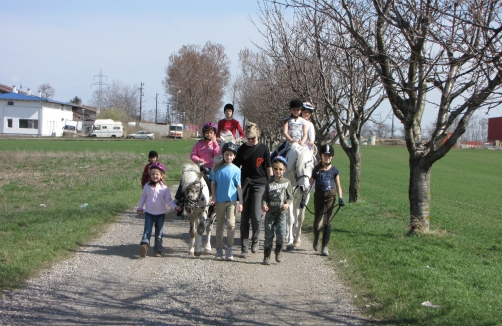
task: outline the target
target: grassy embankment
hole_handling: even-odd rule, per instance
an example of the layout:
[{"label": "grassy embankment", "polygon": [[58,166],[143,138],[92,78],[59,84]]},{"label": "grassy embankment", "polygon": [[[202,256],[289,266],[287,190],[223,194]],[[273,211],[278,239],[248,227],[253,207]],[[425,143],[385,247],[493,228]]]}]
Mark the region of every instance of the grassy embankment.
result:
[{"label": "grassy embankment", "polygon": [[[105,224],[112,222],[126,210],[138,204],[141,191],[140,181],[149,150],[159,151],[159,161],[167,166],[169,170],[166,177],[168,184],[176,185],[181,175],[181,164],[189,159],[187,154],[193,146],[194,140],[157,140],[153,141],[74,139],[57,140],[37,139],[15,140],[2,139],[0,146],[0,290],[18,287],[28,277],[37,271],[66,256],[81,243],[99,234]],[[89,204],[84,209],[79,206],[85,203]]]},{"label": "grassy embankment", "polygon": [[[339,272],[353,288],[356,302],[363,307],[368,315],[390,324],[409,325],[501,325],[502,299],[502,173],[500,169],[502,158],[502,151],[476,150],[453,150],[433,166],[431,174],[431,234],[407,237],[409,220],[408,187],[409,170],[407,165],[408,159],[406,148],[363,147],[363,153],[360,202],[343,207],[334,220],[330,246],[331,260]],[[349,161],[340,148],[336,148],[335,165],[341,169],[342,189],[348,190]],[[420,306],[425,300],[442,307],[437,309]],[[312,218],[310,214],[305,225],[311,226]]]},{"label": "grassy embankment", "polygon": [[[502,152],[482,150],[454,150],[433,166],[431,191],[432,199],[431,215],[432,233],[428,235],[406,237],[408,218],[407,186],[408,182],[407,152],[402,148],[363,147],[361,201],[342,208],[334,220],[330,260],[347,283],[352,287],[356,302],[363,307],[368,315],[387,324],[412,325],[499,325],[502,297],[502,205],[500,198],[502,183],[500,168]],[[79,244],[98,234],[104,224],[112,221],[126,209],[136,204],[139,197],[139,180],[148,150],[155,149],[160,153],[160,161],[169,165],[168,177],[173,185],[180,177],[181,163],[187,160],[193,141],[160,141],[36,140],[0,140],[0,201],[3,213],[0,218],[0,289],[18,287],[28,276],[66,255]],[[348,190],[348,160],[337,147],[335,164],[342,172],[342,188]],[[442,307],[437,309],[420,306],[425,300]],[[312,217],[308,214],[305,232],[311,231]],[[83,202],[90,205],[84,209],[78,208]]]}]

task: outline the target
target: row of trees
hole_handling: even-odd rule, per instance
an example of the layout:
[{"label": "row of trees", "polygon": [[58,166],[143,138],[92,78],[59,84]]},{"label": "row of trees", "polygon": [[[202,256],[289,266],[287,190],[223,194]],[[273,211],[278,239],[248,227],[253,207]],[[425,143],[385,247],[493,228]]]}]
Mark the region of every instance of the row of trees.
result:
[{"label": "row of trees", "polygon": [[[433,164],[443,157],[464,134],[474,113],[482,108],[487,110],[500,103],[500,90],[502,81],[501,56],[501,5],[496,0],[470,1],[330,0],[285,0],[266,2],[262,8],[260,20],[266,44],[255,57],[261,60],[254,62],[261,72],[251,78],[256,82],[267,83],[258,90],[270,96],[267,107],[260,108],[267,115],[279,107],[272,94],[279,87],[313,103],[318,109],[313,119],[321,139],[324,128],[334,125],[340,136],[340,143],[350,160],[350,202],[358,199],[360,167],[359,138],[364,124],[370,120],[376,106],[387,97],[395,116],[402,126],[409,156],[410,175],[409,184],[410,219],[411,230],[429,231],[430,211],[430,172]],[[437,118],[427,141],[422,136],[422,119],[425,108],[437,111]],[[243,99],[253,96],[241,94]]]}]

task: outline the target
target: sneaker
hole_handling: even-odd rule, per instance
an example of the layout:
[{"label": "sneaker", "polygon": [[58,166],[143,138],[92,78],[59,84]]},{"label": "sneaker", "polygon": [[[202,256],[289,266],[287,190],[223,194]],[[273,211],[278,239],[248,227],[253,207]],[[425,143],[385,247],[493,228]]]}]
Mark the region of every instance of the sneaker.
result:
[{"label": "sneaker", "polygon": [[229,260],[231,260],[229,261],[233,260],[233,249],[232,247],[228,247],[226,251],[226,258],[224,259]]},{"label": "sneaker", "polygon": [[141,244],[139,248],[139,254],[141,258],[145,258],[146,256],[147,250],[148,252],[148,244],[144,243],[145,244]]},{"label": "sneaker", "polygon": [[156,251],[154,256],[157,257],[161,257],[161,251]]},{"label": "sneaker", "polygon": [[215,257],[216,260],[222,260],[223,258],[223,249],[218,249],[216,254]]},{"label": "sneaker", "polygon": [[253,243],[251,248],[251,252],[254,253],[256,253],[258,250],[258,242],[254,243]]},{"label": "sneaker", "polygon": [[240,257],[245,259],[248,258],[249,254],[248,251],[241,251],[241,253]]}]

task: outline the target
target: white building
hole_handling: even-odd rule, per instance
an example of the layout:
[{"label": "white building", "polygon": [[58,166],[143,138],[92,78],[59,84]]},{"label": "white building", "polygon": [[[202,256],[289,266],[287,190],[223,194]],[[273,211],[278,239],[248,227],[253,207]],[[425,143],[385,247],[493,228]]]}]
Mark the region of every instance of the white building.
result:
[{"label": "white building", "polygon": [[72,104],[52,100],[36,96],[17,93],[14,87],[14,92],[10,93],[0,94],[0,134],[9,135],[60,136],[62,136],[63,129],[66,120],[73,120]]}]

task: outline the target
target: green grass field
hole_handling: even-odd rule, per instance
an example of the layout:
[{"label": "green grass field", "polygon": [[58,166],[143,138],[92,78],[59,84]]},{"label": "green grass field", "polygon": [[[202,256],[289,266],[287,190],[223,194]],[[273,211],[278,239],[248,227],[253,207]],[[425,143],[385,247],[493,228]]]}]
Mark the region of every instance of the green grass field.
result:
[{"label": "green grass field", "polygon": [[[354,299],[367,315],[383,324],[402,325],[501,325],[502,271],[502,179],[500,169],[502,151],[476,150],[454,150],[433,166],[431,177],[431,234],[407,237],[408,213],[408,157],[405,148],[363,147],[361,201],[342,208],[334,220],[329,259],[342,279],[353,289]],[[95,236],[125,210],[136,205],[140,195],[140,177],[149,150],[158,150],[161,162],[167,165],[169,184],[177,184],[181,173],[181,163],[186,162],[194,140],[157,140],[153,141],[119,140],[68,140],[38,139],[16,140],[0,139],[0,246],[0,289],[19,287],[25,279],[51,263],[69,255],[80,244]],[[340,148],[335,148],[334,164],[340,169],[343,190],[348,190],[348,160]],[[304,232],[311,233],[312,216],[308,213]],[[442,307],[438,309],[420,306],[425,300]],[[89,203],[88,208],[79,208],[81,203]]]}]

